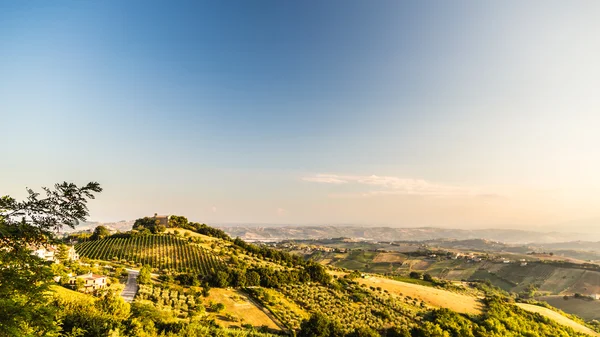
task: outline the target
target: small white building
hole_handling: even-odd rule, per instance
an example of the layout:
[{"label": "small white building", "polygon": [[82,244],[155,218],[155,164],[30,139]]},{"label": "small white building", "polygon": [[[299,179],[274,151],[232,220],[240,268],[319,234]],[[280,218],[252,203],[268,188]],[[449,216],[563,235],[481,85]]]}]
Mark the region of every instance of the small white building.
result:
[{"label": "small white building", "polygon": [[71,246],[68,252],[68,260],[71,261],[77,261],[79,260],[79,256],[74,247],[75,246]]},{"label": "small white building", "polygon": [[74,277],[70,277],[69,284],[76,285],[76,280],[80,278],[84,280],[84,292],[89,293],[87,292],[92,292],[96,290],[103,289],[107,287],[107,277],[103,275],[99,275],[89,272],[89,273],[81,275]]},{"label": "small white building", "polygon": [[56,249],[51,246],[47,246],[49,247],[41,247],[34,250],[32,254],[46,261],[54,262],[56,263],[60,262],[55,258]]}]

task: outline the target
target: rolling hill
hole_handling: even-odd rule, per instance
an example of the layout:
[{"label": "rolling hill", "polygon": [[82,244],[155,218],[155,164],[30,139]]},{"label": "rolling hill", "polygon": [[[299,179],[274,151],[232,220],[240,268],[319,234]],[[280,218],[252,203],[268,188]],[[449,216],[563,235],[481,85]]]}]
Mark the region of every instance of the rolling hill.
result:
[{"label": "rolling hill", "polygon": [[[487,336],[481,332],[491,328],[486,322],[499,319],[505,327],[502,336],[521,336],[519,328],[526,327],[533,335],[544,336],[550,331],[555,335],[582,336],[590,333],[582,327],[564,317],[545,320],[534,314],[516,313],[519,309],[499,293],[478,287],[476,283],[464,283],[458,286],[445,283],[418,281],[404,282],[373,274],[364,276],[345,270],[326,269],[321,265],[293,254],[263,245],[250,244],[240,239],[233,239],[205,225],[191,223],[181,228],[168,228],[166,233],[140,235],[138,231],[78,244],[77,248],[81,255],[98,262],[115,266],[149,266],[161,277],[142,287],[132,305],[152,306],[155,310],[169,312],[170,319],[185,324],[198,315],[225,329],[258,329],[283,334],[302,333],[310,322],[321,313],[327,313],[327,321],[344,336],[366,329],[380,334],[403,333],[413,336],[426,336],[435,329],[451,332],[455,324],[462,324],[479,337]],[[436,266],[439,261],[420,260],[409,253],[351,252],[352,260],[359,264],[385,265],[409,263],[410,268],[448,269],[452,265]],[[530,275],[500,268],[496,272],[498,278],[510,280],[511,284],[523,283]],[[541,265],[533,268],[538,275],[545,266]],[[519,325],[512,321],[514,317],[519,317]]]}]

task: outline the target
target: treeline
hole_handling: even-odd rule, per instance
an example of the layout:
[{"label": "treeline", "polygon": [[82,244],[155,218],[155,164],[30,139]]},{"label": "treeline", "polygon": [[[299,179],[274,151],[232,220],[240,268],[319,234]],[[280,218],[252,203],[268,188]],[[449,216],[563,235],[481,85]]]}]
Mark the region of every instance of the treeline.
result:
[{"label": "treeline", "polygon": [[308,262],[301,257],[302,256],[292,254],[288,252],[278,250],[265,246],[259,246],[252,244],[248,243],[244,241],[238,237],[233,242],[236,246],[241,248],[245,251],[261,257],[264,259],[269,259],[275,262],[282,264],[286,264],[292,266],[304,265]]},{"label": "treeline", "polygon": [[224,288],[229,287],[241,288],[248,287],[260,286],[268,288],[276,288],[282,285],[289,284],[312,282],[324,284],[329,284],[331,277],[322,266],[312,263],[301,269],[277,270],[271,267],[258,267],[248,268],[232,266],[228,268],[222,269],[208,275],[203,274],[185,273],[180,273],[173,278],[182,285],[193,286],[198,286],[202,284],[207,284],[212,287]]}]

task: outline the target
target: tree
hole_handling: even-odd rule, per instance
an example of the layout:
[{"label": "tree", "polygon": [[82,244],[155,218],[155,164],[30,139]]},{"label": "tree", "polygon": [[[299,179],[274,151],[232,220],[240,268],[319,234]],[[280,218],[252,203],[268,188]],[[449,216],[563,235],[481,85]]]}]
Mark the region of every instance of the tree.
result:
[{"label": "tree", "polygon": [[434,280],[432,276],[428,273],[424,273],[426,274],[423,274],[423,279],[424,281],[433,282]]},{"label": "tree", "polygon": [[150,266],[146,265],[142,267],[137,278],[137,282],[140,284],[150,284],[151,282],[151,270]]},{"label": "tree", "polygon": [[124,301],[124,299],[112,291],[110,291],[106,294],[98,301],[96,303],[97,308],[102,312],[109,315],[113,316],[115,320],[123,320],[129,317],[130,311],[130,305]]},{"label": "tree", "polygon": [[298,337],[328,337],[330,334],[330,323],[326,316],[320,313],[315,313],[309,319],[302,322],[300,328],[298,335]]},{"label": "tree", "polygon": [[76,290],[80,291],[84,290],[85,284],[85,280],[83,278],[79,277],[78,276],[75,280]]},{"label": "tree", "polygon": [[54,234],[65,226],[73,228],[81,221],[85,221],[88,215],[87,201],[94,198],[94,194],[103,191],[98,183],[93,182],[81,187],[71,183],[55,184],[53,189],[43,187],[44,196],[27,188],[28,195],[24,201],[18,201],[9,196],[0,197],[0,270],[0,336],[17,336],[51,334],[58,329],[54,321],[54,307],[50,305],[47,290],[52,281],[52,275],[49,263],[31,254],[28,247],[50,242],[54,239]]},{"label": "tree", "polygon": [[218,313],[224,310],[225,309],[225,305],[219,302],[211,305],[211,310]]},{"label": "tree", "polygon": [[185,228],[188,224],[188,220],[187,218],[183,216],[171,215],[168,220],[168,227]]},{"label": "tree", "polygon": [[328,284],[331,280],[331,275],[329,275],[323,266],[319,264],[315,263],[311,263],[306,267],[306,271],[309,275],[312,281],[317,282],[324,284]]},{"label": "tree", "polygon": [[417,279],[421,279],[421,273],[415,271],[411,271],[409,275],[410,278]]},{"label": "tree", "polygon": [[380,334],[374,330],[370,328],[366,327],[360,327],[356,329],[355,329],[352,333],[348,334],[347,337],[380,337]]},{"label": "tree", "polygon": [[94,230],[94,231],[90,239],[93,240],[100,240],[106,237],[110,236],[110,232],[107,227],[103,226],[97,226]]},{"label": "tree", "polygon": [[69,256],[69,248],[67,245],[63,244],[62,244],[58,246],[58,253],[57,251],[56,257],[60,262],[64,263],[68,260]]},{"label": "tree", "polygon": [[223,271],[218,271],[215,275],[213,285],[219,288],[224,288],[228,286],[229,286],[228,277],[229,277],[227,273]]}]

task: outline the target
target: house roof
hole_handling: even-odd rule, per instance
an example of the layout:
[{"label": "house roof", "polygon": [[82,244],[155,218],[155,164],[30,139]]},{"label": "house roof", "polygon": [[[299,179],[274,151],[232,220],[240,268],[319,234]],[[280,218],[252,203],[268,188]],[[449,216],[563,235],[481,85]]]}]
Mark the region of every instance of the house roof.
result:
[{"label": "house roof", "polygon": [[77,278],[94,279],[103,278],[107,277],[105,275],[101,275],[89,273],[88,274],[78,275]]}]

